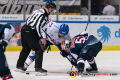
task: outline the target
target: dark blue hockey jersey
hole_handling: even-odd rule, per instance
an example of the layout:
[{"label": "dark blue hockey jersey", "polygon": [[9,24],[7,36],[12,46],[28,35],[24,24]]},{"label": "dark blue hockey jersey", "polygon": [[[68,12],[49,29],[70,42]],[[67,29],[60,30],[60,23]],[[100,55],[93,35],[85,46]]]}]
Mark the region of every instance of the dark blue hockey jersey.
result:
[{"label": "dark blue hockey jersey", "polygon": [[[94,48],[97,47],[97,45],[94,46],[94,44],[96,44],[96,43],[101,42],[96,38],[93,35],[90,35],[88,38],[87,36],[81,36],[81,35],[78,35],[76,36],[71,40],[71,42],[69,43],[69,49],[70,49],[69,57],[71,57],[71,60],[73,60],[73,62],[76,62],[77,63],[77,59],[78,57],[81,53],[86,53],[85,50],[87,51],[87,48],[89,49],[90,46],[94,46],[94,47],[91,48]],[[96,56],[99,51],[99,48],[95,49],[95,52],[96,52],[94,56]],[[92,56],[93,54],[90,53]],[[98,46],[99,46],[99,45]],[[87,47],[86,46],[87,46]],[[100,48],[101,48],[101,47]],[[83,51],[84,51],[84,52]]]},{"label": "dark blue hockey jersey", "polygon": [[84,45],[86,45],[83,43],[87,40],[87,36],[85,36],[77,35],[77,36],[73,38],[69,44],[70,52],[75,54],[79,55],[79,53]]}]

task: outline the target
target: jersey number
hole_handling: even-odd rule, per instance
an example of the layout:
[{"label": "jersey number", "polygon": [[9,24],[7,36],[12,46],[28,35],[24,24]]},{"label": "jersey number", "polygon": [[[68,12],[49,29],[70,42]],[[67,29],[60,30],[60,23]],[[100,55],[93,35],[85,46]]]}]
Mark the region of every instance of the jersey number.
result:
[{"label": "jersey number", "polygon": [[[81,44],[85,42],[86,38],[81,38],[79,37],[77,39],[76,38],[72,39],[71,43],[72,42],[70,48],[75,48],[75,44]],[[76,39],[76,40],[75,40]]]}]

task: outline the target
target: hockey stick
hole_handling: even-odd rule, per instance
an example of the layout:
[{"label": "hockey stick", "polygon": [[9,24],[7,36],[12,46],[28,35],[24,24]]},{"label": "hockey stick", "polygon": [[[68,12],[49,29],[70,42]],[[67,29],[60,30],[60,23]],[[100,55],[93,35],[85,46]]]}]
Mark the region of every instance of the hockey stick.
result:
[{"label": "hockey stick", "polygon": [[86,25],[85,31],[86,31],[90,20],[88,20],[87,27]]},{"label": "hockey stick", "polygon": [[[57,48],[61,51],[62,51],[58,46],[53,40],[47,33],[47,32],[44,31],[43,28],[42,29],[51,40],[54,44],[56,47],[57,45]],[[66,57],[69,61],[70,62],[71,62],[68,57]],[[72,64],[71,71],[72,71],[73,66]]]},{"label": "hockey stick", "polygon": [[[42,27],[42,29],[51,40],[54,44],[56,47],[57,45],[57,48],[61,51],[62,51],[58,46],[53,40],[43,29]],[[71,62],[67,56],[66,58]]]}]

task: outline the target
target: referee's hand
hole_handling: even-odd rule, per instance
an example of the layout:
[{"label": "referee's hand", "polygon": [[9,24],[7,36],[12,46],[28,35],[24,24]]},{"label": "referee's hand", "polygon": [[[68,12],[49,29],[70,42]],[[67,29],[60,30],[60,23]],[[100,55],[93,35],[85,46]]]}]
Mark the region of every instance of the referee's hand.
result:
[{"label": "referee's hand", "polygon": [[43,37],[42,40],[41,38],[42,44],[46,45],[46,41]]}]

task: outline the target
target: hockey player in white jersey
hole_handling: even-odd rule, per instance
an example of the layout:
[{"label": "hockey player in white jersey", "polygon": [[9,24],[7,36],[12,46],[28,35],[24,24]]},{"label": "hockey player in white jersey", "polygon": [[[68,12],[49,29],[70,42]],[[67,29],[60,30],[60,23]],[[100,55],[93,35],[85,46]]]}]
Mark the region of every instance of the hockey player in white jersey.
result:
[{"label": "hockey player in white jersey", "polygon": [[[44,44],[42,45],[44,52],[47,48],[48,47],[49,47],[48,50],[50,49],[50,45],[54,45],[53,40],[58,46],[60,50],[61,48],[61,43],[66,40],[69,40],[70,42],[71,38],[69,32],[69,26],[66,24],[59,25],[58,23],[50,21],[49,19],[46,24],[47,29],[46,27],[45,30],[46,33],[43,32],[42,35],[45,40],[46,38],[46,42],[47,42],[45,46]],[[31,63],[35,60],[35,52],[32,52],[28,57],[25,62],[24,66],[22,70],[25,71],[26,71],[26,70]],[[39,72],[35,74],[38,76],[41,75]],[[47,33],[52,39],[52,40],[45,34]]]}]

